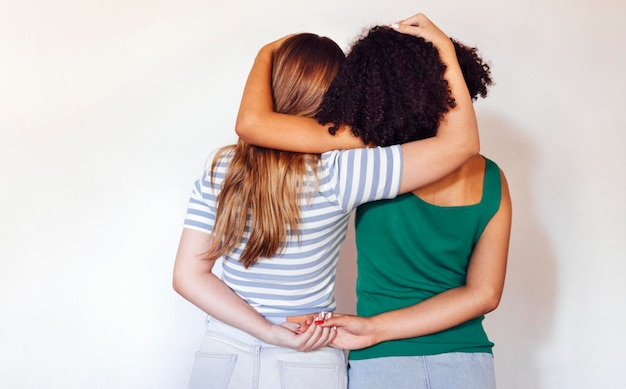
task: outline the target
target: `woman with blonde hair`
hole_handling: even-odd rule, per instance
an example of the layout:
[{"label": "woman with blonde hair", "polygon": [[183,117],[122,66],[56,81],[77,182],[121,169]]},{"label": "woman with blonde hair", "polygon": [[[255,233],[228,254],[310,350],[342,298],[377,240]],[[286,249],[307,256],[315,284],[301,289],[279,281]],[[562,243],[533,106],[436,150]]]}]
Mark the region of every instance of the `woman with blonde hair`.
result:
[{"label": "woman with blonde hair", "polygon": [[[459,72],[453,72],[449,80],[458,105],[445,116],[449,119],[436,136],[428,140],[381,148],[359,148],[315,154],[298,155],[251,146],[242,142],[217,152],[210,166],[196,183],[191,197],[174,269],[174,290],[211,316],[192,373],[192,387],[345,388],[347,379],[344,351],[327,346],[335,339],[335,330],[321,326],[326,313],[335,310],[334,289],[335,273],[340,244],[344,240],[350,212],[363,203],[388,198],[413,190],[450,172],[478,152],[477,125],[467,90]],[[331,80],[342,58],[327,39],[310,34],[300,42],[300,34],[265,45],[258,54],[246,85],[241,111],[252,100],[261,99],[273,113],[284,119],[299,118],[298,131],[318,131],[317,121],[312,119]],[[253,115],[239,115],[237,125],[238,130],[264,119]],[[348,131],[339,130],[337,136],[345,138],[350,148],[362,143]],[[212,273],[214,263],[221,255],[224,259],[222,280]],[[438,38],[438,29],[428,24],[421,33]],[[319,137],[335,141],[328,133],[319,132]],[[270,76],[260,84],[257,75]],[[263,99],[265,91],[274,98]]]}]

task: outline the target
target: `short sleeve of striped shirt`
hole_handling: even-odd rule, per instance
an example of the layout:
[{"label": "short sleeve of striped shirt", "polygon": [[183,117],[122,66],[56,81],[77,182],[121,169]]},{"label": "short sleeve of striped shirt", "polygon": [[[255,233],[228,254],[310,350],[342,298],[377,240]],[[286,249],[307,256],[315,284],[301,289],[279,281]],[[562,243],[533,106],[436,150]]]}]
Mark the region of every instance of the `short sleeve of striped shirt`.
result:
[{"label": "short sleeve of striped shirt", "polygon": [[197,230],[211,234],[215,221],[215,217],[217,209],[217,197],[226,173],[230,159],[229,155],[223,156],[218,159],[213,176],[213,180],[211,180],[211,163],[213,159],[214,153],[212,153],[208,160],[203,176],[195,182],[189,200],[186,216],[184,222],[184,227]]},{"label": "short sleeve of striped shirt", "polygon": [[[322,154],[322,163],[320,167],[320,175],[319,195],[337,204],[346,214],[365,202],[392,198],[398,195],[402,173],[402,151],[400,145],[395,146],[332,151]],[[214,226],[216,211],[217,197],[228,168],[232,155],[227,154],[219,158],[212,178],[209,167],[205,171],[203,177],[195,182],[189,201],[184,227],[210,233]]]},{"label": "short sleeve of striped shirt", "polygon": [[320,186],[320,190],[328,198],[334,198],[344,211],[348,212],[364,203],[377,200],[394,198],[398,195],[402,174],[402,150],[399,144],[394,146],[333,151],[322,154],[322,160],[323,168],[326,174]]}]

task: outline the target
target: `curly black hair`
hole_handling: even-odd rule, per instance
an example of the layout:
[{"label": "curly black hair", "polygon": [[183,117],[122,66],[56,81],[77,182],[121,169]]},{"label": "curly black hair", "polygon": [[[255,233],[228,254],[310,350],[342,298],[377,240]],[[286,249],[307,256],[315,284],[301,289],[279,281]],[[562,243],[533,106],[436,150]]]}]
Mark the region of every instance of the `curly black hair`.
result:
[{"label": "curly black hair", "polygon": [[[455,106],[448,83],[444,77],[445,67],[434,44],[414,36],[400,33],[386,27],[376,25],[356,40],[325,96],[316,119],[322,124],[333,124],[328,131],[334,135],[341,124],[350,125],[355,136],[360,136],[366,145],[371,143],[381,146],[404,143],[434,136],[441,118],[450,108]],[[490,69],[478,54],[476,48],[469,48],[453,40],[458,59],[472,98],[486,97],[488,86],[492,84]]]}]

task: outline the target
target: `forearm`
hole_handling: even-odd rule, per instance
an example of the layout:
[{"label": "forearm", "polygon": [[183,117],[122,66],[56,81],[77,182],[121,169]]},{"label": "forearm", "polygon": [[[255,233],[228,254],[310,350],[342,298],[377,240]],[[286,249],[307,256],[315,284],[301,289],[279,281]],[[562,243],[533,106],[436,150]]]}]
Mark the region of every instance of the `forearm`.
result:
[{"label": "forearm", "polygon": [[243,331],[266,343],[304,352],[312,351],[330,345],[336,336],[336,330],[315,325],[310,326],[304,331],[298,331],[297,323],[283,323],[279,325],[269,322],[251,306],[242,299],[217,277],[213,273],[200,272],[175,266],[174,281],[174,289],[183,297],[211,316],[225,323]]},{"label": "forearm", "polygon": [[252,307],[243,300],[212,272],[216,256],[216,243],[210,234],[192,229],[184,228],[182,233],[174,266],[173,277],[173,286],[176,292],[208,314],[226,323],[258,337],[264,333],[270,323]]},{"label": "forearm", "polygon": [[225,323],[248,333],[260,339],[267,333],[272,325],[250,305],[228,287],[225,283],[212,273],[199,273],[185,274],[177,273],[174,279],[174,288],[180,295],[206,313]]},{"label": "forearm", "polygon": [[323,126],[312,118],[278,113],[274,111],[271,86],[271,78],[273,53],[283,40],[278,40],[262,47],[256,57],[245,86],[236,122],[235,131],[240,138],[247,143],[264,147],[295,152],[320,153],[336,149],[343,149],[363,147],[361,139],[353,135],[350,129],[342,127],[334,137],[328,131],[328,126]]},{"label": "forearm", "polygon": [[384,313],[370,317],[375,343],[391,340],[423,336],[442,331],[463,323],[487,313],[495,308],[493,296],[477,291],[473,291],[464,286],[444,292],[413,306]]}]

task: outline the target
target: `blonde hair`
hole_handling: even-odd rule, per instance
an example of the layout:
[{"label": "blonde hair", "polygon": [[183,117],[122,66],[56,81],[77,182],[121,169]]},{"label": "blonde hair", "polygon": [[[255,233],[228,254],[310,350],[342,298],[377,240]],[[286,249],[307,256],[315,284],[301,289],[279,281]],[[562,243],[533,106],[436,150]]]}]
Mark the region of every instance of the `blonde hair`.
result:
[{"label": "blonde hair", "polygon": [[[317,186],[315,168],[320,156],[315,154],[294,153],[253,146],[239,140],[237,144],[225,147],[218,151],[211,168],[212,178],[218,159],[227,152],[233,153],[217,202],[216,221],[212,233],[221,246],[216,250],[211,250],[210,260],[231,252],[242,242],[247,225],[250,235],[239,259],[246,268],[257,262],[259,257],[271,257],[284,248],[288,236],[299,236],[300,210],[299,197]],[[272,87],[275,112],[311,117],[317,113],[324,95],[344,58],[343,52],[331,39],[306,33],[289,37],[274,54],[272,74]],[[311,166],[314,174],[309,174]]]}]

